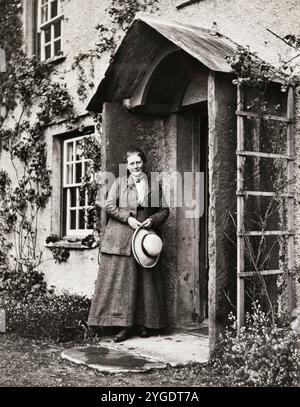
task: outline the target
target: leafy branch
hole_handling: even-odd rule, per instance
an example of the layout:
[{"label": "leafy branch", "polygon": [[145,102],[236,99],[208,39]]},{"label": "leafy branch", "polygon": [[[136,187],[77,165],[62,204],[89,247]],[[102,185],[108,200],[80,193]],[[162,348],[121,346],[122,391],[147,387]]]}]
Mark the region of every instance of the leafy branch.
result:
[{"label": "leafy branch", "polygon": [[[75,57],[72,65],[72,69],[77,71],[78,75],[78,80],[77,93],[81,101],[84,101],[88,95],[88,89],[94,89],[94,71],[95,61],[100,58],[104,53],[108,53],[111,61],[113,59],[117,46],[129,28],[137,13],[146,11],[152,13],[158,10],[158,0],[112,0],[106,10],[107,16],[108,16],[107,23],[99,23],[95,28],[98,34],[98,38],[94,49],[89,50],[86,52],[81,52]],[[88,67],[86,66],[86,62],[88,62]]]},{"label": "leafy branch", "polygon": [[[73,104],[65,84],[58,83],[53,80],[53,66],[40,62],[33,58],[28,58],[21,49],[22,41],[22,26],[20,16],[22,10],[21,3],[16,0],[9,2],[1,2],[0,25],[0,46],[5,50],[7,58],[7,71],[0,74],[0,136],[2,153],[8,157],[14,171],[12,180],[6,171],[0,170],[0,192],[1,196],[0,209],[0,229],[2,237],[0,243],[0,289],[11,293],[15,296],[29,295],[37,291],[42,292],[46,291],[46,284],[39,269],[42,262],[42,253],[37,250],[39,214],[46,204],[52,192],[50,177],[51,172],[47,165],[47,150],[44,138],[44,127],[57,117],[71,117],[73,113]],[[3,236],[11,235],[13,243]],[[13,249],[13,254],[6,248]]]}]

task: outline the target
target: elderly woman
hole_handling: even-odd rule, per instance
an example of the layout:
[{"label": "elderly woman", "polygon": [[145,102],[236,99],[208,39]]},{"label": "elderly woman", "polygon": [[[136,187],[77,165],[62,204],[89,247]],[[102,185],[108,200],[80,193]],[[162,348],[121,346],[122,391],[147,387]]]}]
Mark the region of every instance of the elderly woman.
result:
[{"label": "elderly woman", "polygon": [[106,203],[106,212],[109,218],[101,246],[101,261],[88,320],[89,326],[117,326],[122,328],[114,338],[114,342],[122,342],[131,336],[134,326],[138,327],[138,332],[141,337],[146,337],[150,336],[151,329],[158,329],[166,326],[166,314],[165,303],[161,283],[161,276],[157,268],[145,268],[138,264],[133,255],[131,245],[134,231],[141,226],[155,230],[164,223],[170,213],[165,204],[162,192],[160,187],[155,190],[151,190],[148,177],[144,171],[146,160],[144,153],[138,149],[134,149],[126,153],[128,176],[117,178],[111,186]]}]

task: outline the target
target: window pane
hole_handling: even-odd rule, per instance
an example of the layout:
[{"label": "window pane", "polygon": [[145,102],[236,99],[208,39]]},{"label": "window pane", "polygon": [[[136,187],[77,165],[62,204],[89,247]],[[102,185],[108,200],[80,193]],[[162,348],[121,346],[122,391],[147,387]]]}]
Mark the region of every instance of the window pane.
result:
[{"label": "window pane", "polygon": [[76,174],[75,183],[81,183],[82,177],[82,163],[76,163]]},{"label": "window pane", "polygon": [[66,175],[66,182],[67,184],[71,184],[75,183],[73,181],[73,164],[68,164],[66,167],[67,174]]},{"label": "window pane", "polygon": [[45,59],[49,59],[51,56],[51,46],[49,45],[45,47]]},{"label": "window pane", "polygon": [[66,146],[67,146],[67,161],[73,161],[73,142],[68,142]]},{"label": "window pane", "polygon": [[77,206],[76,203],[76,188],[70,188],[70,205],[71,207],[75,207]]},{"label": "window pane", "polygon": [[90,209],[88,212],[88,216],[87,229],[94,229],[94,225],[95,219],[94,220],[95,215],[95,211],[94,209]]},{"label": "window pane", "polygon": [[76,229],[76,210],[71,210],[70,213],[70,229]]},{"label": "window pane", "polygon": [[79,210],[79,229],[85,229],[85,211],[86,210],[83,209]]},{"label": "window pane", "polygon": [[57,0],[55,0],[51,2],[51,18],[55,18],[53,17],[57,16],[58,7]]},{"label": "window pane", "polygon": [[86,190],[84,189],[80,189],[80,202],[79,206],[86,206]]},{"label": "window pane", "polygon": [[61,55],[61,40],[59,40],[55,42],[54,45],[54,55],[57,56]]},{"label": "window pane", "polygon": [[46,29],[45,32],[45,43],[47,43],[51,41],[51,29],[50,27]]},{"label": "window pane", "polygon": [[58,21],[58,22],[54,24],[54,38],[57,38],[61,36],[61,21]]},{"label": "window pane", "polygon": [[78,141],[76,144],[76,160],[82,160],[82,141]]},{"label": "window pane", "polygon": [[46,22],[47,20],[48,22],[48,8],[47,4],[41,8],[41,22],[42,24]]}]

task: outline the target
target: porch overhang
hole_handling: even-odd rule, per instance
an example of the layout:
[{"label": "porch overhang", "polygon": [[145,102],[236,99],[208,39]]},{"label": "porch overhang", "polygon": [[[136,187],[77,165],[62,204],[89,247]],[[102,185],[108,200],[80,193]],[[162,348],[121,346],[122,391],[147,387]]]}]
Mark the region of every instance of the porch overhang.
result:
[{"label": "porch overhang", "polygon": [[163,47],[172,45],[175,49],[182,50],[209,69],[215,71],[229,73],[233,71],[225,58],[233,55],[236,51],[236,47],[235,43],[214,30],[206,29],[191,25],[183,24],[170,20],[155,17],[142,13],[138,13],[123,40],[118,48],[113,60],[106,71],[104,79],[100,83],[96,92],[87,106],[87,110],[97,113],[102,112],[103,102],[120,102],[130,98],[152,62]]}]

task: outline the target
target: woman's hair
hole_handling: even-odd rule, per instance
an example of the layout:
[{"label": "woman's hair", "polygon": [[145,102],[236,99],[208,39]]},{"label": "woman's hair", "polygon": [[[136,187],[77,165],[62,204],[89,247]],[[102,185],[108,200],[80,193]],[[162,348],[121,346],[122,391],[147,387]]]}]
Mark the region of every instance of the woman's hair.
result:
[{"label": "woman's hair", "polygon": [[143,151],[138,148],[131,148],[133,149],[128,149],[125,154],[125,161],[127,161],[128,157],[131,155],[136,154],[140,157],[144,164],[146,164],[147,160],[145,155]]}]

